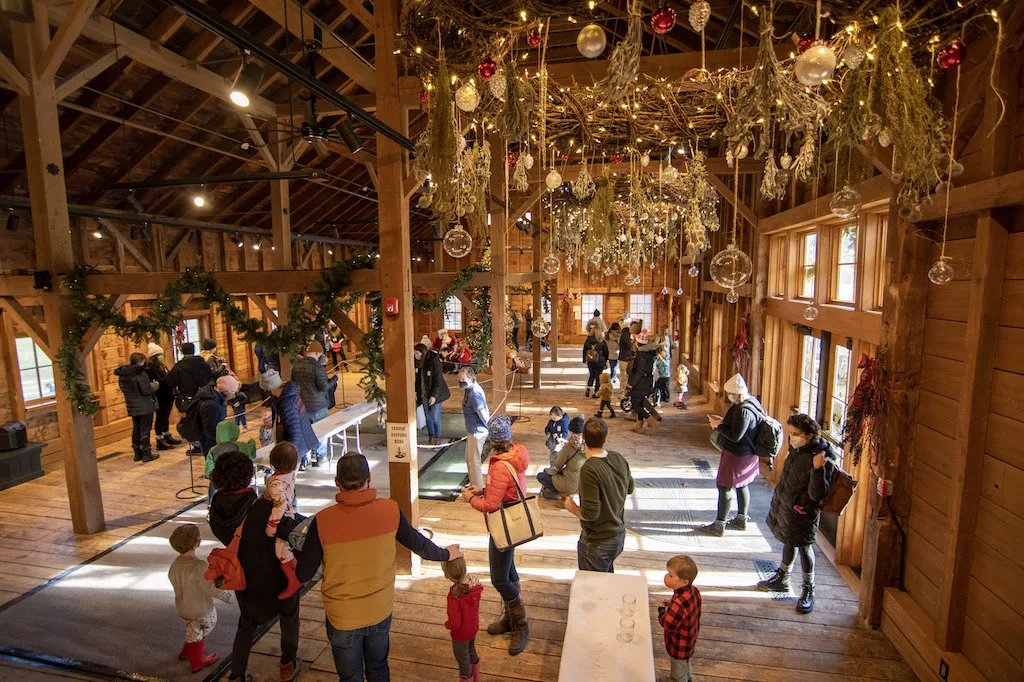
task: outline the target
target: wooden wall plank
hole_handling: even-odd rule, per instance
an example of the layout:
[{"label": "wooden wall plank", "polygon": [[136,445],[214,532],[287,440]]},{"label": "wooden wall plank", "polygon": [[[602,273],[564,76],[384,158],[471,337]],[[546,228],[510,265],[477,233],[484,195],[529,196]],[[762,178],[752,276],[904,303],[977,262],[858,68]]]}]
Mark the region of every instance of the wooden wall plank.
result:
[{"label": "wooden wall plank", "polygon": [[913,489],[918,496],[945,516],[949,516],[950,506],[950,478],[945,476],[926,464],[920,462],[921,466],[915,466],[914,471]]},{"label": "wooden wall plank", "polygon": [[1002,305],[999,324],[1004,326],[1020,328],[1024,328],[1024,280],[1006,280],[1003,286]]},{"label": "wooden wall plank", "polygon": [[939,590],[912,562],[906,562],[904,569],[903,581],[906,592],[913,601],[927,617],[929,621],[934,622],[936,618],[939,595]]},{"label": "wooden wall plank", "polygon": [[926,317],[930,319],[936,319],[966,322],[970,301],[970,283],[966,281],[953,281],[943,286],[929,284],[926,308]]},{"label": "wooden wall plank", "polygon": [[951,438],[956,438],[956,427],[959,405],[957,401],[926,390],[921,390],[918,412],[918,422]]},{"label": "wooden wall plank", "polygon": [[995,368],[1024,375],[1024,328],[999,327],[996,333]]},{"label": "wooden wall plank", "polygon": [[1019,540],[1024,537],[1024,519],[1005,513],[998,505],[983,497],[979,502],[976,535],[989,544],[997,551],[1007,557],[1018,566],[1024,566],[1024,543]]},{"label": "wooden wall plank", "polygon": [[952,475],[953,469],[952,461],[955,455],[956,441],[952,438],[936,431],[923,424],[919,423],[916,427],[917,440],[915,444],[915,460],[925,462],[944,475],[948,477]]},{"label": "wooden wall plank", "polygon": [[941,357],[957,360],[962,360],[964,356],[964,342],[966,331],[966,322],[932,319],[927,319],[925,323],[924,342],[924,349],[927,353]]},{"label": "wooden wall plank", "polygon": [[1018,468],[1024,468],[1024,447],[1020,447],[1024,440],[1024,421],[991,413],[989,419],[989,427],[986,439],[986,453],[995,458],[1013,465]]},{"label": "wooden wall plank", "polygon": [[1024,470],[1018,468],[988,455],[984,459],[981,495],[1007,512],[1024,519]]},{"label": "wooden wall plank", "polygon": [[996,414],[1012,418],[1019,418],[1024,415],[1024,374],[1020,374],[998,370],[992,373],[990,393],[991,397],[991,411]]},{"label": "wooden wall plank", "polygon": [[[963,644],[963,653],[989,680],[1020,680],[1024,674],[1024,667],[992,638],[973,618],[968,617],[965,621]],[[1020,651],[1019,642],[1016,650]]]},{"label": "wooden wall plank", "polygon": [[921,388],[955,400],[960,400],[963,383],[964,363],[957,360],[948,359],[927,353],[927,349],[922,359],[921,380]]},{"label": "wooden wall plank", "polygon": [[[1001,599],[990,591],[975,578],[971,576],[965,588],[967,593],[966,608],[967,616],[972,620],[1003,649],[1002,656],[1009,656],[1018,667],[1024,659],[1024,621],[1024,617],[1011,608]],[[965,636],[965,649],[968,647]]]},{"label": "wooden wall plank", "polygon": [[910,526],[935,547],[939,548],[943,546],[948,522],[947,517],[934,507],[919,496],[914,494],[911,504]]},{"label": "wooden wall plank", "polygon": [[1024,600],[1020,599],[1020,587],[1024,582],[1024,567],[1017,565],[986,542],[980,540],[976,542],[971,567],[971,575],[981,584],[1019,615],[1024,616]]}]

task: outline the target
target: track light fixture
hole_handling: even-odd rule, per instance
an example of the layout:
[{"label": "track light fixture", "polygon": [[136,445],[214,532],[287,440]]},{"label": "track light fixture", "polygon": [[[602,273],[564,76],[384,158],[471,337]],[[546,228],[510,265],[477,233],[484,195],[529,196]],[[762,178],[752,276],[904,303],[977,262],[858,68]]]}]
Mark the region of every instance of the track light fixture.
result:
[{"label": "track light fixture", "polygon": [[133,224],[130,228],[130,239],[134,241],[139,239],[140,235],[140,231],[137,225]]},{"label": "track light fixture", "polygon": [[243,246],[243,242],[241,238],[240,238],[238,234],[234,234],[230,237],[230,241],[237,247],[240,248]]},{"label": "track light fixture", "polygon": [[92,232],[92,236],[97,239],[102,239],[106,230],[105,225],[97,218],[96,222],[96,226]]},{"label": "track light fixture", "polygon": [[148,222],[144,222],[141,228],[140,227],[140,232],[142,239],[148,242],[152,241],[152,237],[149,224]]},{"label": "track light fixture", "polygon": [[229,97],[234,104],[242,108],[247,108],[257,96],[259,88],[264,78],[264,69],[258,64],[247,59],[243,53],[243,61],[229,92]]},{"label": "track light fixture", "polygon": [[255,241],[252,246],[253,249],[257,251],[261,250],[263,242],[263,241],[262,237],[258,237]]},{"label": "track light fixture", "polygon": [[347,118],[337,125],[336,129],[344,143],[351,153],[355,154],[363,149],[363,145],[361,140],[356,134],[351,122]]},{"label": "track light fixture", "polygon": [[210,203],[206,191],[206,186],[201,184],[200,190],[192,196],[192,201],[195,206],[201,208],[206,207]]},{"label": "track light fixture", "polygon": [[192,245],[198,243],[199,239],[199,235],[198,230],[194,229],[190,229],[189,241]]},{"label": "track light fixture", "polygon": [[8,214],[6,224],[6,230],[12,232],[17,231],[20,221],[20,217],[15,212],[13,208],[8,208]]},{"label": "track light fixture", "polygon": [[126,198],[126,202],[133,211],[140,214],[145,212],[145,208],[137,198],[134,190],[130,190]]}]

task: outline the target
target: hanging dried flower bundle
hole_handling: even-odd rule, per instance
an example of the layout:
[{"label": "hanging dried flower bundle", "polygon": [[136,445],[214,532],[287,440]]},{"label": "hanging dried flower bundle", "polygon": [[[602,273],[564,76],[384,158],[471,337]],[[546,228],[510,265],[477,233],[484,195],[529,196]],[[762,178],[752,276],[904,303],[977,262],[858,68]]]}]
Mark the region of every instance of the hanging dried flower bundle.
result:
[{"label": "hanging dried flower bundle", "polygon": [[588,170],[585,155],[581,155],[581,168],[577,177],[571,184],[574,197],[579,200],[586,200],[593,196],[595,192],[595,183]]},{"label": "hanging dried flower bundle", "polygon": [[682,178],[682,195],[681,200],[683,229],[687,243],[686,253],[694,262],[710,245],[708,231],[717,231],[720,227],[718,216],[718,194],[707,180],[708,173],[703,152],[697,150],[690,161],[688,170]]},{"label": "hanging dried flower bundle", "polygon": [[431,178],[432,198],[429,204],[435,215],[443,220],[450,220],[456,216],[457,173],[460,152],[465,145],[465,139],[460,135],[455,118],[453,96],[443,51],[438,63],[437,86],[434,90],[427,128],[417,142],[415,171],[418,179],[422,181],[427,177]]},{"label": "hanging dried flower bundle", "polygon": [[768,152],[760,190],[761,194],[765,199],[772,200],[782,199],[785,195],[788,183],[789,177],[787,172],[779,168],[777,164],[774,150],[773,149]]},{"label": "hanging dried flower bundle", "polygon": [[528,191],[529,185],[526,166],[526,153],[519,155],[515,162],[510,184],[511,191],[520,192]]},{"label": "hanging dried flower bundle", "polygon": [[607,74],[597,85],[597,90],[605,96],[610,104],[618,103],[626,94],[638,76],[642,47],[642,22],[640,1],[634,0],[629,4],[629,16],[626,37],[615,47],[609,60]]},{"label": "hanging dried flower bundle", "polygon": [[510,59],[505,65],[506,83],[506,93],[503,105],[495,120],[495,126],[507,142],[514,143],[526,141],[528,132],[529,120],[526,108],[528,91],[524,82],[517,74],[515,61]]},{"label": "hanging dried flower bundle", "polygon": [[489,142],[485,140],[480,140],[470,148],[466,149],[463,154],[461,178],[466,187],[469,204],[466,215],[469,231],[475,239],[486,239],[489,230],[486,219],[486,195],[490,177],[491,152]]}]

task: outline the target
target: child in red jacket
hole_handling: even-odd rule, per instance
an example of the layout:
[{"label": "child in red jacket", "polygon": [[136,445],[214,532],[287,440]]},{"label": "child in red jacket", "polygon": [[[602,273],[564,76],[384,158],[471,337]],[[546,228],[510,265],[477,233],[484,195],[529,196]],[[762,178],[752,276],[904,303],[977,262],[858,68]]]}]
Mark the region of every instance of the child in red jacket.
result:
[{"label": "child in red jacket", "polygon": [[475,646],[475,637],[479,627],[479,606],[483,588],[474,576],[467,574],[465,559],[461,557],[441,564],[444,574],[453,584],[447,596],[447,611],[448,619],[445,624],[446,628],[451,631],[453,651],[459,666],[460,680],[471,680],[475,682],[480,681],[479,659]]}]

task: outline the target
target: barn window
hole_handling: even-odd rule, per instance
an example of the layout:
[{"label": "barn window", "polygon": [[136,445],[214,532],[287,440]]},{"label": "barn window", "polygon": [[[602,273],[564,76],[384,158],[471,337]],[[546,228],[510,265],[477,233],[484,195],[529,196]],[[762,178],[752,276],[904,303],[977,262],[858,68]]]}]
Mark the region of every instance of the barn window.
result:
[{"label": "barn window", "polygon": [[55,393],[55,381],[52,361],[31,338],[24,337],[15,339],[21,381],[23,398],[26,404],[53,397]]}]

